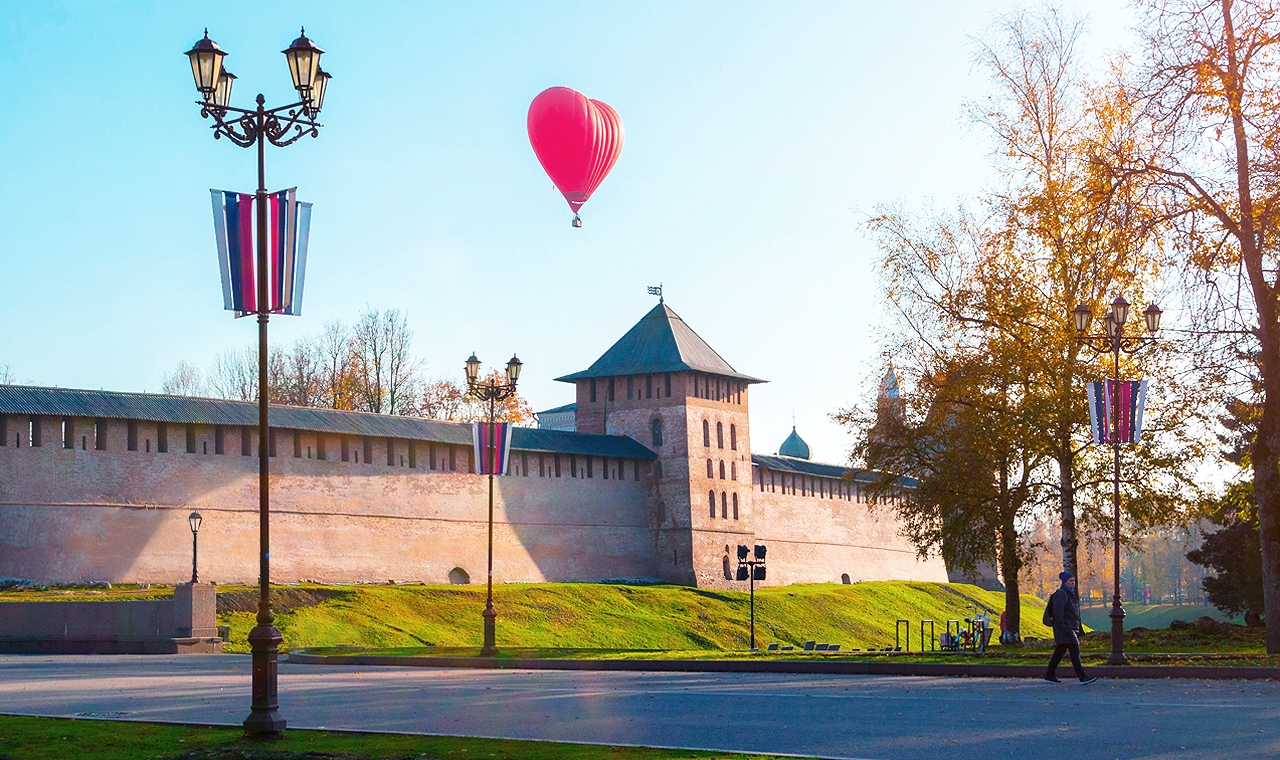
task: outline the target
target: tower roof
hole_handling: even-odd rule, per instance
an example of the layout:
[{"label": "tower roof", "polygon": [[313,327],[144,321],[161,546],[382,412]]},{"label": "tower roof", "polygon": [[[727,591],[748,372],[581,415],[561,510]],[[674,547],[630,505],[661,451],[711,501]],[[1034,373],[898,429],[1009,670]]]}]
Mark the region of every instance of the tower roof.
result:
[{"label": "tower roof", "polygon": [[806,442],[799,436],[794,425],[790,434],[784,441],[777,451],[779,456],[801,459],[809,459],[811,455],[810,449]]},{"label": "tower roof", "polygon": [[736,372],[723,358],[702,339],[664,302],[660,302],[586,370],[559,377],[557,381],[570,382],[588,378],[686,371],[696,371],[739,379],[749,383],[759,383],[765,381]]}]

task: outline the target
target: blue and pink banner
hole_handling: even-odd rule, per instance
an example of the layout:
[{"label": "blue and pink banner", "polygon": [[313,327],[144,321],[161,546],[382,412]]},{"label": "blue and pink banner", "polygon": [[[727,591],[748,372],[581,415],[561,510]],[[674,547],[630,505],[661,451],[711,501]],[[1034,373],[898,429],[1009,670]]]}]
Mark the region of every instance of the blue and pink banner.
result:
[{"label": "blue and pink banner", "polygon": [[[1107,380],[1086,383],[1086,388],[1091,423],[1092,442],[1096,444],[1120,443],[1137,444],[1140,439],[1147,384],[1146,380],[1126,381]],[[1114,407],[1119,409],[1118,417],[1112,415]]]},{"label": "blue and pink banner", "polygon": [[473,443],[475,451],[476,474],[506,475],[510,458],[511,436],[513,425],[509,423],[498,423],[476,422],[473,426]]},{"label": "blue and pink banner", "polygon": [[214,220],[225,309],[236,312],[237,317],[264,311],[271,313],[298,316],[301,310],[312,203],[298,202],[295,187],[267,195],[268,301],[264,310],[258,302],[255,226],[255,195],[211,189]]}]

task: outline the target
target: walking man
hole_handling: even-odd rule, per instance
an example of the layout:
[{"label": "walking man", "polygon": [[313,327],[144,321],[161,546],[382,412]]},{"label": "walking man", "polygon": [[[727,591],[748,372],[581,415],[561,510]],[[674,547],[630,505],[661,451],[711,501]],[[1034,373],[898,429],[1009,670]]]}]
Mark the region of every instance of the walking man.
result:
[{"label": "walking man", "polygon": [[1096,677],[1087,678],[1081,662],[1078,636],[1081,626],[1079,602],[1076,590],[1077,581],[1073,574],[1065,570],[1058,575],[1063,585],[1051,595],[1044,614],[1044,624],[1052,626],[1056,646],[1043,680],[1056,684],[1062,682],[1056,676],[1056,669],[1064,654],[1069,651],[1075,673],[1081,684],[1089,684],[1097,681]]}]

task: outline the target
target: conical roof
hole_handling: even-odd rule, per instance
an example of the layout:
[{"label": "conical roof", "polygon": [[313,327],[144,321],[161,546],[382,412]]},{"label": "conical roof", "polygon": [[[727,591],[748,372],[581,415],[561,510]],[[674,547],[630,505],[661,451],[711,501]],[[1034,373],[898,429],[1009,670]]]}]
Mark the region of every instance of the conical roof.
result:
[{"label": "conical roof", "polygon": [[810,449],[806,442],[799,436],[794,425],[790,434],[784,441],[778,450],[778,455],[788,457],[803,459],[809,459],[811,455]]},{"label": "conical roof", "polygon": [[704,341],[664,302],[660,302],[586,370],[561,377],[556,380],[567,382],[588,378],[686,371],[696,371],[739,379],[749,383],[765,382],[737,372],[713,349]]}]

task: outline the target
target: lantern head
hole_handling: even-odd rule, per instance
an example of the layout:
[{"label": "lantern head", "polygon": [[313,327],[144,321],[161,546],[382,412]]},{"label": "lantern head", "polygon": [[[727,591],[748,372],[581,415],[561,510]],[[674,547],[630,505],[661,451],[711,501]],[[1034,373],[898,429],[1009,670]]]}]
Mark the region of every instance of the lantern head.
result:
[{"label": "lantern head", "polygon": [[1111,311],[1113,319],[1118,326],[1123,327],[1127,321],[1129,307],[1129,303],[1121,296],[1117,296],[1113,302]]},{"label": "lantern head", "polygon": [[1161,309],[1157,305],[1153,303],[1144,310],[1143,314],[1148,332],[1154,336],[1159,331],[1162,313]]},{"label": "lantern head", "polygon": [[186,54],[189,58],[196,87],[205,96],[206,100],[213,94],[219,83],[223,59],[226,55],[214,41],[210,39],[206,28],[203,38],[196,43]]},{"label": "lantern head", "polygon": [[506,370],[509,383],[513,386],[517,383],[523,363],[514,355],[509,361]]},{"label": "lantern head", "polygon": [[304,28],[299,37],[293,41],[290,47],[282,52],[287,58],[294,87],[305,102],[313,100],[312,93],[313,85],[316,81],[320,57],[324,51],[317,47],[310,39],[305,36]]},{"label": "lantern head", "polygon": [[1083,335],[1088,329],[1091,318],[1091,311],[1085,303],[1081,302],[1071,312],[1077,333]]},{"label": "lantern head", "polygon": [[474,352],[466,361],[465,368],[466,376],[468,384],[474,385],[478,381],[481,364],[480,360],[476,356]]},{"label": "lantern head", "polygon": [[202,518],[199,512],[191,512],[188,519],[190,528],[193,534],[197,533],[202,522]]}]

